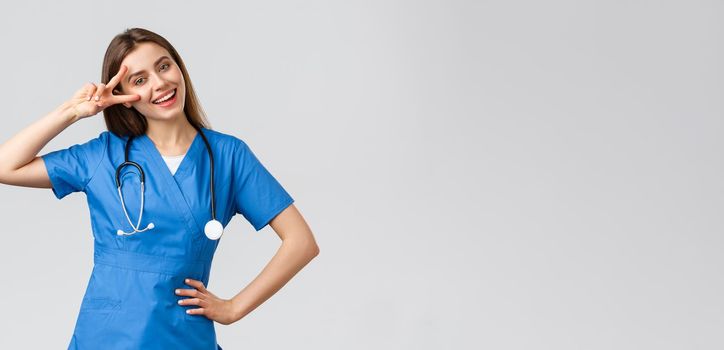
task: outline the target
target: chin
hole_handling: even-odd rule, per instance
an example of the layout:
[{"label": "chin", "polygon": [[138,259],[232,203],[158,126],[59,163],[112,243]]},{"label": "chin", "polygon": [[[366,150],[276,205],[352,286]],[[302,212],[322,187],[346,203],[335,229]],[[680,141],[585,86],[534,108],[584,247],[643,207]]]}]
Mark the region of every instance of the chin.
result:
[{"label": "chin", "polygon": [[144,114],[147,118],[155,120],[171,120],[184,114],[184,105],[182,104],[176,108],[160,111],[156,108],[150,113]]}]

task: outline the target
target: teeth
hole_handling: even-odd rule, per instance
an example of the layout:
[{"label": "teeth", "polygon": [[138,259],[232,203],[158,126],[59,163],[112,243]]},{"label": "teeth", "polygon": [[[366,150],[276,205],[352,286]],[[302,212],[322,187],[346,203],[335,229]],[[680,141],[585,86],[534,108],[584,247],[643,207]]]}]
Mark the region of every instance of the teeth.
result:
[{"label": "teeth", "polygon": [[157,104],[165,101],[169,99],[175,95],[176,90],[174,89],[170,94],[163,98],[155,101],[153,103]]}]

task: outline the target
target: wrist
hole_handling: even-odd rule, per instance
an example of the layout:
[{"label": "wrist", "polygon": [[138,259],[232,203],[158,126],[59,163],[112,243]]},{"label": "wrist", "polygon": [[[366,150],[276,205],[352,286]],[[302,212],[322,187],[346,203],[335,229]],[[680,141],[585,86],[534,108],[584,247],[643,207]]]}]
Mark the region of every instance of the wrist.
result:
[{"label": "wrist", "polygon": [[58,116],[68,123],[71,124],[75,122],[80,119],[78,115],[74,105],[69,102],[65,102],[57,107],[55,111]]},{"label": "wrist", "polygon": [[244,317],[244,309],[239,297],[238,296],[231,299],[231,305],[233,312],[233,317],[234,321],[237,321]]}]

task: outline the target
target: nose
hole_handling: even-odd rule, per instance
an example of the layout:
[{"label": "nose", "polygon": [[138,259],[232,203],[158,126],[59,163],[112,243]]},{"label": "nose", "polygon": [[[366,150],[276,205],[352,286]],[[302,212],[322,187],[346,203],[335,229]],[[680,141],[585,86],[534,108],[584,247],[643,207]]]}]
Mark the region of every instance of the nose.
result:
[{"label": "nose", "polygon": [[170,83],[165,79],[159,75],[157,74],[153,74],[154,82],[153,80],[154,91],[157,93],[163,92],[167,90],[170,85]]}]

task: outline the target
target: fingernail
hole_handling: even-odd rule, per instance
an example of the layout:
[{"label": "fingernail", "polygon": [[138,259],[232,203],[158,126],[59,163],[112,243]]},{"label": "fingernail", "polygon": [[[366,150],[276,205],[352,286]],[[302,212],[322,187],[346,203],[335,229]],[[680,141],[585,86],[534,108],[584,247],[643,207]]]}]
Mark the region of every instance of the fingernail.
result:
[{"label": "fingernail", "polygon": [[178,304],[182,304],[182,300],[178,300]]},{"label": "fingernail", "polygon": [[100,97],[101,96],[96,96],[95,99],[97,101],[99,101]]},{"label": "fingernail", "polygon": [[185,282],[189,282],[189,279],[185,279]]},{"label": "fingernail", "polygon": [[87,101],[90,101],[92,96],[90,94],[87,98]]},{"label": "fingernail", "polygon": [[175,291],[176,294],[180,293],[180,291],[181,290],[177,289]]},{"label": "fingernail", "polygon": [[190,310],[186,310],[186,313],[189,314],[191,313]]}]

